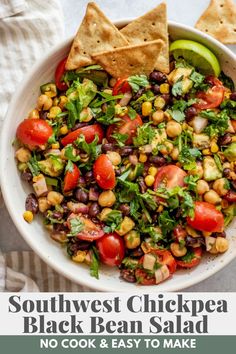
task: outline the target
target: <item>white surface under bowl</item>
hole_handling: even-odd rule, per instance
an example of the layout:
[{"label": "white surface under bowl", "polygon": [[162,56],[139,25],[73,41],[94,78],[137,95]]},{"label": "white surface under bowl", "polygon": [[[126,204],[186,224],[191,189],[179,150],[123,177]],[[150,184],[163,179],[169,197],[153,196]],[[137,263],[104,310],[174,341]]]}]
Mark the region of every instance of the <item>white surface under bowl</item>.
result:
[{"label": "white surface under bowl", "polygon": [[[211,258],[205,256],[199,266],[189,271],[185,270],[177,271],[172,278],[155,287],[140,286],[125,282],[119,279],[119,271],[114,268],[102,267],[99,281],[91,277],[88,268],[73,262],[66,256],[66,250],[61,248],[59,244],[51,240],[39,217],[38,216],[32,224],[27,224],[23,219],[22,215],[25,209],[25,199],[31,188],[25,183],[23,183],[19,175],[14,157],[14,149],[12,145],[15,135],[17,125],[25,118],[35,105],[39,92],[40,85],[53,79],[55,69],[58,62],[65,57],[69,50],[72,38],[57,46],[50,53],[34,66],[26,76],[19,86],[9,107],[3,126],[1,140],[1,151],[0,168],[1,186],[4,199],[9,212],[14,223],[25,240],[34,251],[47,263],[59,273],[77,283],[79,283],[97,291],[132,292],[165,291],[177,291],[196,284],[217,272],[229,263],[236,255],[236,221],[233,222],[227,230],[227,237],[230,242],[230,246],[229,251],[224,254]],[[222,70],[232,78],[236,84],[236,57],[231,51],[217,41],[202,33],[190,27],[172,22],[169,22],[169,32],[172,39],[191,39],[200,42],[208,47],[216,54],[220,61]],[[128,20],[116,22],[116,26],[123,26],[130,21]],[[14,235],[9,235],[9,237],[14,237]]]}]

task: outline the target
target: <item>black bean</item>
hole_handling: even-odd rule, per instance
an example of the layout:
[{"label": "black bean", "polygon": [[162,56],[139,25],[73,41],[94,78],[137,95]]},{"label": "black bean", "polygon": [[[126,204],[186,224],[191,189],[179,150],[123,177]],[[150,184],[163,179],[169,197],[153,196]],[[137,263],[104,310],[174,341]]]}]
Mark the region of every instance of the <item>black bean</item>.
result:
[{"label": "black bean", "polygon": [[231,173],[231,169],[227,168],[224,168],[223,173],[223,175],[227,178],[229,178]]},{"label": "black bean", "polygon": [[130,208],[128,204],[121,204],[119,208],[119,209],[122,213],[124,216],[128,216],[130,213]]},{"label": "black bean", "polygon": [[154,94],[159,94],[160,92],[160,86],[157,84],[155,84],[151,86],[151,90],[152,90]]},{"label": "black bean", "polygon": [[126,147],[121,147],[120,150],[120,154],[122,157],[129,156],[131,153],[132,155],[133,149],[130,147],[124,146]]},{"label": "black bean", "polygon": [[234,93],[231,93],[230,98],[230,100],[236,101],[236,92],[232,92]]},{"label": "black bean", "polygon": [[230,144],[232,142],[232,138],[230,134],[228,133],[224,134],[223,136],[219,137],[218,142],[219,145],[221,146]]},{"label": "black bean", "polygon": [[149,159],[150,162],[154,164],[158,167],[160,167],[166,164],[167,163],[165,158],[161,156],[150,156]]},{"label": "black bean", "polygon": [[70,211],[67,205],[67,202],[63,202],[61,205],[62,209],[63,207],[63,212],[66,214],[70,212]]},{"label": "black bean", "polygon": [[74,243],[69,243],[68,246],[67,250],[70,255],[76,255],[78,250],[87,250],[91,244],[91,243],[87,241],[78,240]]},{"label": "black bean", "polygon": [[26,171],[21,173],[21,177],[24,181],[31,182],[33,177],[31,172]]},{"label": "black bean", "polygon": [[197,110],[196,108],[192,106],[193,107],[188,107],[185,111],[185,113],[186,121],[190,121],[191,119],[197,115]]},{"label": "black bean", "polygon": [[152,72],[151,72],[149,76],[149,80],[153,82],[161,83],[165,81],[166,81],[166,75],[163,73],[158,71],[154,71]]},{"label": "black bean", "polygon": [[63,218],[63,213],[56,211],[55,210],[52,214],[52,218],[59,220]]},{"label": "black bean", "polygon": [[62,223],[54,223],[53,226],[53,230],[57,232],[66,231],[69,229]]},{"label": "black bean", "polygon": [[40,113],[40,119],[46,120],[47,118],[48,112],[46,111],[41,110]]},{"label": "black bean", "polygon": [[134,95],[132,98],[134,100],[136,100],[141,97],[144,92],[145,92],[145,88],[140,88]]},{"label": "black bean", "polygon": [[232,179],[231,184],[234,189],[235,191],[236,189],[236,181],[233,181]]},{"label": "black bean", "polygon": [[70,129],[73,131],[83,127],[88,125],[88,123],[84,123],[86,122],[82,123],[78,123],[74,125],[75,126]]},{"label": "black bean", "polygon": [[219,237],[226,238],[226,232],[224,231],[222,232],[214,233],[210,236],[215,237]]},{"label": "black bean", "polygon": [[138,179],[138,183],[140,188],[141,193],[144,194],[146,192],[147,188],[146,183],[145,185],[144,179],[143,177],[139,177]]},{"label": "black bean", "polygon": [[84,177],[80,176],[78,180],[78,186],[83,187],[87,186],[86,185],[86,182]]},{"label": "black bean", "polygon": [[92,217],[96,217],[100,212],[100,208],[97,202],[94,202],[90,205],[89,210],[89,216]]},{"label": "black bean", "polygon": [[138,247],[138,248],[131,250],[131,251],[129,255],[132,257],[139,257],[143,256],[144,253],[141,247]]},{"label": "black bean", "polygon": [[93,179],[94,175],[93,177],[93,171],[88,171],[85,175],[84,177],[87,184],[91,183],[92,182],[94,178]]},{"label": "black bean", "polygon": [[36,197],[33,193],[32,193],[27,196],[25,204],[25,208],[27,211],[31,211],[33,214],[37,214],[39,210],[39,206],[38,201]]},{"label": "black bean", "polygon": [[134,274],[134,271],[133,270],[123,269],[120,272],[120,277],[126,281],[131,283],[135,283],[136,282],[136,278]]},{"label": "black bean", "polygon": [[111,143],[105,143],[107,144],[103,144],[101,148],[103,153],[107,153],[109,151],[113,151],[117,149],[116,145]]},{"label": "black bean", "polygon": [[161,97],[165,100],[166,104],[170,104],[172,100],[171,101],[171,97],[170,94],[162,94],[162,96]]},{"label": "black bean", "polygon": [[92,242],[80,240],[77,244],[77,250],[86,250],[90,247],[91,243]]},{"label": "black bean", "polygon": [[74,196],[75,194],[75,199],[80,202],[83,203],[87,203],[88,199],[88,193],[81,188],[77,188],[75,191]]}]

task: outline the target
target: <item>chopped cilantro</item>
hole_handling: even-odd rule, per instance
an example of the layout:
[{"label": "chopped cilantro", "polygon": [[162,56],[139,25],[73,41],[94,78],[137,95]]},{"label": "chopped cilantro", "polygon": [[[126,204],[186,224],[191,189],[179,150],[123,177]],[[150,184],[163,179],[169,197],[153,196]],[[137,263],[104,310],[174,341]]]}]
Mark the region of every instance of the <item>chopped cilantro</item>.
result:
[{"label": "chopped cilantro", "polygon": [[104,232],[108,233],[111,232],[116,231],[114,230],[119,229],[119,227],[122,221],[122,212],[118,210],[112,210],[106,217],[106,218],[104,221],[107,226],[104,227]]},{"label": "chopped cilantro", "polygon": [[128,269],[135,270],[138,266],[138,260],[135,259],[130,257],[125,257],[122,261],[122,265],[124,265],[124,267]]},{"label": "chopped cilantro", "polygon": [[132,119],[130,120],[134,120],[136,118],[137,114],[137,112],[131,107],[129,107],[128,116]]},{"label": "chopped cilantro", "polygon": [[102,112],[102,111],[96,116],[96,120],[100,123],[104,124],[105,125],[110,125],[118,122],[121,120],[120,118],[115,116],[116,112],[115,111],[115,106],[113,101],[111,104],[107,106],[107,109],[105,113]]},{"label": "chopped cilantro", "polygon": [[128,134],[124,134],[116,132],[117,133],[113,133],[112,136],[116,141],[119,146],[121,147],[125,146],[125,142],[126,142],[128,138]]},{"label": "chopped cilantro", "polygon": [[172,87],[172,93],[175,97],[180,96],[183,94],[183,76],[181,76],[174,84]]},{"label": "chopped cilantro", "polygon": [[202,111],[200,114],[201,117],[207,118],[210,123],[204,130],[205,133],[211,137],[217,136],[225,134],[225,130],[227,130],[229,123],[229,118],[228,114],[226,110],[224,110],[218,113],[212,110],[208,109],[209,110]]},{"label": "chopped cilantro", "polygon": [[40,173],[40,167],[39,167],[37,159],[35,155],[33,155],[27,163],[27,166],[31,172],[33,176],[38,176]]},{"label": "chopped cilantro", "polygon": [[74,166],[73,162],[70,160],[68,160],[65,170],[67,172],[73,172]]},{"label": "chopped cilantro", "polygon": [[66,235],[69,237],[73,237],[78,235],[84,228],[84,224],[79,217],[74,217],[76,218],[71,218],[70,221],[70,232]]},{"label": "chopped cilantro", "polygon": [[73,144],[68,144],[65,148],[65,157],[69,160],[75,162],[76,162],[80,160],[80,156],[79,155],[75,156],[73,153],[74,149],[72,145]]},{"label": "chopped cilantro", "polygon": [[165,236],[173,230],[176,225],[176,221],[172,218],[167,210],[165,210],[159,215],[158,219],[158,222],[164,236]]},{"label": "chopped cilantro", "polygon": [[156,133],[155,129],[149,125],[153,122],[147,122],[149,123],[144,123],[143,125],[138,127],[136,137],[133,138],[133,142],[134,146],[142,146],[151,143]]},{"label": "chopped cilantro", "polygon": [[195,175],[187,175],[184,179],[184,181],[187,185],[188,190],[192,191],[196,191],[197,181],[199,180],[199,176],[197,175],[193,176]]},{"label": "chopped cilantro", "polygon": [[128,82],[132,88],[134,92],[136,92],[142,87],[147,87],[149,84],[148,80],[146,75],[134,75],[136,76],[131,76],[128,78]]}]

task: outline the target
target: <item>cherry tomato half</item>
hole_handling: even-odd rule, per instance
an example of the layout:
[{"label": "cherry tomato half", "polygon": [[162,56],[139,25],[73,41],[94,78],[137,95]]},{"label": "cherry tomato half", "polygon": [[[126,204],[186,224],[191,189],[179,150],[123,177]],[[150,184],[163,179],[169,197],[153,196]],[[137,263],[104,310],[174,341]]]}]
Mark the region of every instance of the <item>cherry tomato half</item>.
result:
[{"label": "cherry tomato half", "polygon": [[58,89],[62,91],[64,91],[68,89],[68,87],[66,83],[62,81],[62,78],[66,70],[65,67],[67,59],[67,57],[65,58],[59,62],[55,71],[55,83]]},{"label": "cherry tomato half", "polygon": [[[152,249],[149,253],[156,255],[158,258],[158,263],[159,263],[163,265],[167,265],[167,266],[169,270],[170,274],[173,274],[176,270],[177,265],[175,259],[172,255],[168,250],[164,250]],[[156,284],[156,279],[154,275],[151,275],[147,273],[144,269],[139,269],[139,268],[135,270],[135,275],[138,280],[139,284],[144,285],[152,285]],[[144,256],[139,260],[140,265],[141,263],[142,265]]]},{"label": "cherry tomato half", "polygon": [[127,80],[127,78],[121,78],[117,80],[112,92],[113,96],[123,93],[123,94],[129,92],[133,91],[132,90],[132,89]]},{"label": "cherry tomato half", "polygon": [[71,220],[78,217],[83,224],[83,229],[76,235],[79,239],[91,242],[96,240],[100,238],[104,235],[104,232],[99,224],[96,224],[89,219],[83,216],[74,214],[72,213],[69,217],[67,221],[67,223],[70,230],[71,228]]},{"label": "cherry tomato half", "polygon": [[214,205],[206,202],[202,202],[196,201],[195,204],[195,214],[193,220],[189,217],[187,217],[187,223],[195,229],[197,230],[209,232],[221,232],[223,231],[224,223],[224,218],[222,213],[216,209]]},{"label": "cherry tomato half", "polygon": [[177,266],[181,267],[182,268],[191,268],[197,266],[200,262],[202,255],[202,248],[200,247],[196,247],[198,248],[192,248],[191,253],[190,257],[189,255],[189,260],[185,260],[181,259],[182,258],[176,260]]},{"label": "cherry tomato half", "polygon": [[93,168],[94,176],[98,185],[103,189],[107,190],[108,189],[113,189],[115,186],[116,181],[114,168],[111,162],[107,156],[106,154],[101,154],[95,162]]},{"label": "cherry tomato half", "polygon": [[115,133],[125,134],[128,136],[126,142],[124,142],[128,145],[131,145],[133,141],[133,137],[137,136],[136,135],[137,129],[138,127],[143,125],[143,123],[141,118],[137,113],[137,116],[133,120],[127,115],[119,118],[121,119],[117,124],[113,124],[108,127],[106,136],[108,141],[111,142],[115,142],[115,139],[111,136]]},{"label": "cherry tomato half", "polygon": [[160,168],[157,173],[154,184],[154,190],[164,185],[165,188],[170,189],[177,186],[183,187],[185,184],[184,179],[187,175],[185,171],[175,165],[168,165]]},{"label": "cherry tomato half", "polygon": [[125,249],[124,242],[123,238],[114,232],[113,233],[105,234],[104,236],[97,240],[96,245],[98,249],[101,262],[107,265],[112,266],[116,266],[120,265],[125,255]]},{"label": "cherry tomato half", "polygon": [[80,135],[84,135],[85,139],[87,143],[91,143],[95,138],[96,134],[97,135],[99,139],[98,141],[99,145],[102,141],[103,137],[104,136],[102,127],[98,124],[94,124],[94,125],[85,126],[77,129],[76,130],[71,132],[64,137],[61,141],[62,145],[65,146],[74,142]]},{"label": "cherry tomato half", "polygon": [[213,76],[208,76],[205,80],[213,86],[210,88],[205,92],[197,92],[196,96],[199,100],[199,102],[195,103],[193,106],[197,109],[203,110],[206,109],[215,108],[219,106],[222,102],[224,98],[225,89],[221,81],[217,78]]},{"label": "cherry tomato half", "polygon": [[78,180],[80,176],[80,171],[76,165],[74,163],[73,166],[73,171],[67,171],[65,175],[64,182],[64,192],[68,192],[68,191],[72,190],[77,187]]},{"label": "cherry tomato half", "polygon": [[37,146],[45,144],[53,133],[53,129],[52,128],[45,120],[41,119],[26,119],[20,123],[17,129],[16,134],[17,138],[24,144],[33,146]]}]

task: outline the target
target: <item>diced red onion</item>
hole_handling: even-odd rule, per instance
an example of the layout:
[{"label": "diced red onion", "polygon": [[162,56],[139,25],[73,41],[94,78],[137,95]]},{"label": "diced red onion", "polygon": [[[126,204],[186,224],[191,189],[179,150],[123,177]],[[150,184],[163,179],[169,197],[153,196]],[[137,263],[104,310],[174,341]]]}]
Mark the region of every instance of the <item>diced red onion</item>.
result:
[{"label": "diced red onion", "polygon": [[123,98],[121,98],[120,103],[119,101],[120,106],[127,106],[130,101],[132,97],[132,93],[130,92],[128,92],[124,94]]}]

